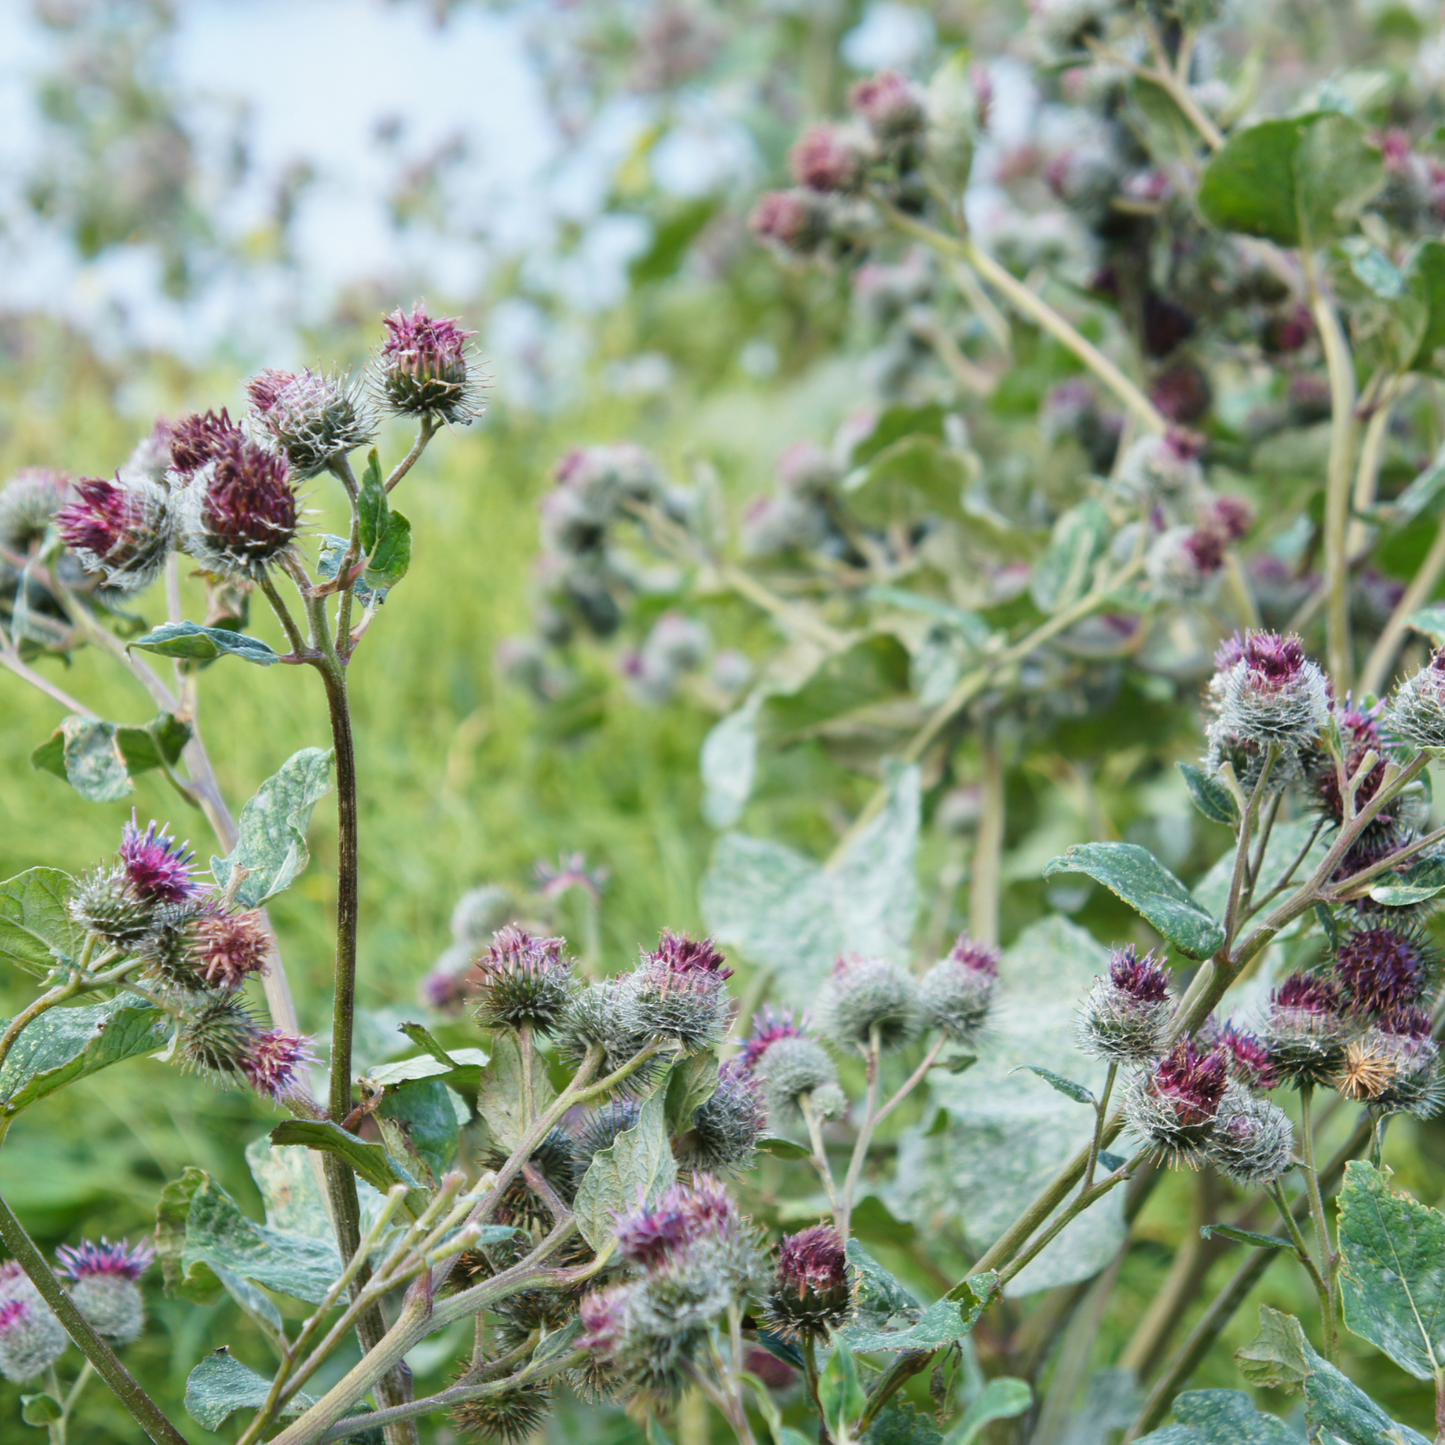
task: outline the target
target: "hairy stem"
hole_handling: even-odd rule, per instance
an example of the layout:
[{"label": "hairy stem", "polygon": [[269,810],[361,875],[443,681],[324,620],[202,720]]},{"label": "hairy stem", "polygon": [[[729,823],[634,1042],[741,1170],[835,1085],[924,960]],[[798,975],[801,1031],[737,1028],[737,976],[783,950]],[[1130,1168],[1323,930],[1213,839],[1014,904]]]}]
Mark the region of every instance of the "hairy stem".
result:
[{"label": "hairy stem", "polygon": [[78,1347],[155,1445],[188,1445],[185,1439],[87,1320],[55,1276],[6,1200],[0,1195],[0,1238]]}]

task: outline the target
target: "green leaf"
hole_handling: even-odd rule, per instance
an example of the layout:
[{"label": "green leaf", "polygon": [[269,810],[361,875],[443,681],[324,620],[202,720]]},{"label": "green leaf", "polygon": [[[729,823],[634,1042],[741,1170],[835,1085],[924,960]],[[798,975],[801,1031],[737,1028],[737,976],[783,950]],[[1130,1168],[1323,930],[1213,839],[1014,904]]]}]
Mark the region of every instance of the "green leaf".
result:
[{"label": "green leaf", "polygon": [[976,465],[970,455],[951,448],[934,436],[916,433],[896,440],[879,451],[866,465],[851,472],[841,488],[851,510],[864,526],[882,528],[919,521],[930,514],[953,518],[959,517],[963,492],[976,476]]},{"label": "green leaf", "polygon": [[51,772],[68,782],[89,802],[115,802],[134,792],[134,777],[148,770],[175,763],[190,736],[191,728],[165,713],[143,726],[121,725],[72,715],[65,718],[49,739],[31,753],[32,768]]},{"label": "green leaf", "polygon": [[836,1439],[851,1439],[850,1423],[858,1418],[866,1407],[867,1398],[860,1379],[856,1361],[847,1343],[840,1336],[834,1335],[834,1348],[818,1379],[818,1396],[824,1420],[831,1435]]},{"label": "green leaf", "polygon": [[206,1175],[191,1190],[179,1263],[183,1275],[189,1275],[197,1264],[205,1264],[218,1272],[229,1271],[242,1278],[313,1304],[320,1303],[341,1272],[342,1262],[334,1244],[305,1235],[283,1233],[258,1224],[245,1215],[228,1193]]},{"label": "green leaf", "polygon": [[1040,1066],[1029,1064],[1025,1064],[1010,1072],[1028,1071],[1041,1078],[1057,1091],[1078,1103],[1092,1106],[1096,1104],[1095,1096],[1089,1089]]},{"label": "green leaf", "polygon": [[407,1020],[398,1025],[399,1031],[438,1061],[449,1067],[453,1065],[452,1055],[422,1024]]},{"label": "green leaf", "polygon": [[1179,762],[1178,767],[1195,806],[1200,813],[1211,821],[1234,827],[1239,821],[1238,806],[1233,796],[1225,786],[1191,763]]},{"label": "green leaf", "polygon": [[278,655],[266,642],[247,634],[224,628],[202,626],[190,621],[159,625],[143,637],[129,644],[130,647],[177,659],[208,662],[225,655],[234,655],[258,665],[267,666],[278,660]]},{"label": "green leaf", "polygon": [[[261,1408],[268,1398],[272,1382],[235,1359],[224,1345],[200,1361],[188,1376],[183,1404],[190,1417],[207,1430],[217,1431],[235,1410]],[[299,1391],[281,1411],[283,1415],[298,1415],[315,1403],[314,1398]]]},{"label": "green leaf", "polygon": [[[319,537],[317,568],[320,575],[328,581],[337,577],[350,548],[349,538],[323,533]],[[383,602],[389,589],[385,587],[373,588],[368,584],[364,573],[354,576],[351,586],[355,599],[365,607]]]},{"label": "green leaf", "polygon": [[1363,1161],[1350,1161],[1338,1199],[1340,1248],[1344,1259],[1341,1279],[1344,1320],[1349,1330],[1376,1345],[1397,1364],[1418,1379],[1432,1381],[1445,1356],[1445,1215],[1389,1188],[1386,1174]]},{"label": "green leaf", "polygon": [[760,713],[760,723],[769,736],[791,739],[815,736],[835,720],[871,706],[908,695],[909,683],[909,658],[907,650],[892,634],[876,633],[861,637],[850,646],[826,657],[797,687],[786,691],[780,686],[770,691]]},{"label": "green leaf", "polygon": [[21,1395],[21,1418],[24,1423],[34,1426],[42,1426],[62,1419],[64,1415],[63,1404],[48,1393]]},{"label": "green leaf", "polygon": [[364,577],[367,586],[378,592],[384,592],[403,579],[409,569],[412,545],[410,523],[402,513],[392,511],[387,514],[384,527],[369,558]]},{"label": "green leaf", "polygon": [[55,1091],[114,1064],[164,1049],[172,1030],[171,1016],[128,993],[92,1007],[54,1008],[34,1019],[18,1036],[0,1072],[0,1110],[11,1116]]},{"label": "green leaf", "polygon": [[708,823],[715,828],[729,827],[736,823],[750,797],[756,771],[758,748],[758,714],[765,697],[756,692],[738,709],[720,719],[707,734],[700,753],[700,772],[704,791],[703,810]]},{"label": "green leaf", "polygon": [[209,1268],[189,1271],[182,1264],[190,1205],[195,1194],[210,1178],[204,1171],[192,1166],[186,1168],[179,1178],[168,1182],[161,1190],[157,1207],[156,1254],[162,1271],[166,1294],[179,1294],[198,1303],[209,1303],[218,1298],[222,1292],[219,1282]]},{"label": "green leaf", "polygon": [[378,453],[374,447],[369,453],[366,467],[360,479],[357,503],[361,550],[368,555],[373,551],[379,537],[385,534],[389,510]]},{"label": "green leaf", "polygon": [[1238,1391],[1215,1389],[1184,1392],[1174,1400],[1173,1411],[1177,1423],[1153,1432],[1141,1439],[1137,1445],[1297,1445],[1298,1438],[1278,1417],[1262,1414],[1247,1395]]},{"label": "green leaf", "polygon": [[1411,628],[1430,636],[1437,647],[1445,644],[1445,604],[1438,604],[1410,614],[1406,619],[1406,624]]},{"label": "green leaf", "polygon": [[892,1331],[869,1329],[856,1324],[840,1332],[856,1351],[904,1351],[940,1348],[968,1335],[998,1291],[998,1276],[993,1271],[970,1277],[953,1291],[959,1298],[944,1297],[925,1309],[915,1322],[906,1329]]},{"label": "green leaf", "polygon": [[912,1293],[874,1258],[856,1238],[850,1238],[845,1247],[847,1260],[857,1273],[857,1297],[860,1311],[885,1321],[895,1315],[917,1316],[922,1310],[921,1304]]},{"label": "green leaf", "polygon": [[1332,268],[1335,288],[1348,313],[1351,344],[1360,365],[1369,372],[1382,371],[1388,374],[1409,370],[1421,347],[1428,328],[1430,307],[1427,280],[1409,261],[1402,270],[1365,237],[1348,237],[1338,246],[1336,263]]},{"label": "green leaf", "polygon": [[874,1418],[861,1438],[865,1445],[941,1445],[943,1437],[932,1416],[921,1411],[907,1401],[895,1397],[887,1402]]},{"label": "green leaf", "polygon": [[1240,1373],[1256,1387],[1282,1390],[1288,1394],[1301,1391],[1314,1368],[1313,1355],[1298,1319],[1263,1305],[1260,1309],[1260,1334],[1234,1353]]},{"label": "green leaf", "polygon": [[970,1404],[957,1429],[950,1438],[949,1445],[972,1445],[987,1425],[997,1420],[1015,1418],[1028,1410],[1032,1403],[1032,1391],[1027,1382],[1011,1377],[1000,1377],[989,1381],[980,1393]]},{"label": "green leaf", "polygon": [[418,1180],[380,1144],[367,1143],[350,1134],[334,1122],[292,1119],[285,1121],[272,1130],[269,1137],[275,1145],[300,1145],[336,1155],[345,1160],[357,1175],[383,1194],[398,1183],[407,1185],[410,1191],[405,1202],[406,1209],[415,1217],[425,1208],[427,1197]]},{"label": "green leaf", "polygon": [[429,1176],[428,1184],[437,1184],[456,1159],[459,1142],[460,1125],[452,1101],[454,1095],[439,1078],[405,1082],[389,1089],[374,1114],[389,1152],[395,1157],[414,1156]]},{"label": "green leaf", "polygon": [[458,1048],[450,1050],[451,1066],[428,1054],[388,1063],[372,1065],[361,1078],[375,1088],[416,1080],[438,1078],[467,1099],[475,1099],[479,1090],[484,1069],[491,1057],[486,1051],[476,1048]]},{"label": "green leaf", "polygon": [[668,1077],[665,1099],[665,1117],[670,1134],[675,1137],[687,1132],[692,1127],[695,1111],[713,1096],[719,1084],[718,1061],[715,1052],[704,1051],[676,1062]]},{"label": "green leaf", "polygon": [[809,1149],[798,1143],[783,1136],[771,1135],[762,1135],[757,1141],[757,1148],[762,1152],[768,1153],[780,1159],[806,1159],[811,1157]]},{"label": "green leaf", "polygon": [[1369,898],[1386,907],[1407,907],[1429,900],[1445,892],[1445,861],[1429,858],[1416,858],[1402,870],[1387,872],[1376,877],[1369,890]]},{"label": "green leaf", "polygon": [[[1411,369],[1445,376],[1445,243],[1437,239],[1424,240],[1415,250],[1407,263],[1407,269],[1419,282],[1420,293],[1425,301],[1428,317],[1417,349],[1411,361]],[[1404,505],[1406,499],[1404,493],[1395,503],[1398,510]],[[1414,491],[1421,478],[1406,491]]]},{"label": "green leaf", "polygon": [[777,970],[776,993],[792,1006],[809,1007],[840,953],[906,957],[916,921],[918,892],[915,864],[921,808],[921,779],[916,765],[893,773],[884,809],[851,841],[833,867],[826,867],[783,845],[734,833],[725,834],[719,841],[702,888],[702,910],[710,933],[756,962]]},{"label": "green leaf", "polygon": [[[509,1153],[520,1143],[526,1132],[523,1120],[523,1068],[520,1044],[516,1035],[508,1030],[497,1030],[491,1038],[492,1058],[482,1077],[477,1100],[478,1111],[487,1123],[494,1145],[504,1153]],[[544,1110],[554,1097],[548,1077],[545,1061],[534,1049],[531,1059],[531,1084],[537,1109]]]},{"label": "green leaf", "polygon": [[1255,1232],[1223,1224],[1202,1225],[1200,1232],[1201,1238],[1208,1239],[1216,1236],[1261,1248],[1294,1250],[1292,1241],[1282,1237]]},{"label": "green leaf", "polygon": [[57,965],[73,965],[83,955],[87,930],[71,918],[66,903],[76,883],[70,875],[53,868],[35,867],[0,884],[0,958],[27,972],[44,977]]},{"label": "green leaf", "polygon": [[1224,944],[1224,927],[1200,907],[1182,883],[1143,847],[1127,843],[1090,843],[1073,846],[1045,867],[1044,877],[1067,872],[1084,873],[1107,887],[1140,914],[1186,956],[1196,959],[1207,958]]},{"label": "green leaf", "polygon": [[1198,195],[1199,206],[1208,220],[1223,229],[1263,237],[1285,246],[1318,245],[1349,230],[1357,214],[1385,181],[1381,153],[1369,144],[1367,129],[1358,121],[1332,111],[1317,111],[1306,115],[1268,120],[1236,130],[1206,166]]},{"label": "green leaf", "polygon": [[307,1149],[295,1147],[277,1147],[263,1134],[245,1147],[245,1159],[265,1207],[266,1223],[271,1229],[331,1241],[334,1237],[315,1162]]},{"label": "green leaf", "polygon": [[653,1201],[676,1180],[676,1165],[668,1140],[662,1091],[654,1091],[646,1100],[633,1127],[620,1133],[611,1145],[595,1154],[577,1190],[574,1207],[579,1229],[600,1259],[607,1257],[615,1250],[614,1215],[636,1206],[640,1200]]},{"label": "green leaf", "polygon": [[294,753],[243,807],[238,822],[238,842],[228,858],[211,860],[213,874],[222,888],[226,887],[237,865],[248,870],[236,896],[242,906],[252,909],[289,886],[310,861],[306,832],[315,804],[329,792],[333,751],[310,747]]},{"label": "green leaf", "polygon": [[1103,556],[1114,530],[1108,515],[1099,502],[1089,500],[1061,514],[1054,525],[1049,547],[1033,568],[1030,579],[1030,594],[1039,609],[1052,615],[1076,602],[1088,591],[1097,561]]},{"label": "green leaf", "polygon": [[[1307,1425],[1313,1430],[1325,1429],[1345,1445],[1431,1445],[1431,1441],[1418,1432],[1395,1421],[1363,1391],[1340,1372],[1311,1351],[1312,1372],[1305,1383]],[[1298,1438],[1290,1434],[1291,1442]]]},{"label": "green leaf", "polygon": [[645,1430],[647,1445],[673,1445],[657,1421],[655,1415],[649,1413]]}]

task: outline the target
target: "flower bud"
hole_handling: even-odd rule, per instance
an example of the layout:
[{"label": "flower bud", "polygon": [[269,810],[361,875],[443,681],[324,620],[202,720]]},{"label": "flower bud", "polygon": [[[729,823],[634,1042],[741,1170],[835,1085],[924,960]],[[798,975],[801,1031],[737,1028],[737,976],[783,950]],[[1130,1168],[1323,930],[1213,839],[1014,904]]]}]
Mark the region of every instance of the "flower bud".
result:
[{"label": "flower bud", "polygon": [[1176,497],[1196,491],[1204,485],[1204,473],[1198,461],[1200,442],[1193,434],[1179,429],[1171,429],[1166,435],[1145,437],[1134,443],[1126,454],[1119,470],[1118,484],[1126,494],[1142,502],[1159,497]]},{"label": "flower bud", "polygon": [[303,1088],[303,1070],[314,1062],[311,1037],[292,1035],[278,1028],[257,1033],[252,1039],[241,1063],[240,1071],[255,1090],[274,1101],[283,1101]]},{"label": "flower bud", "polygon": [[213,411],[188,415],[177,422],[170,432],[169,444],[171,468],[182,482],[244,437],[243,431],[230,420],[227,410],[223,408],[219,414]]},{"label": "flower bud", "polygon": [[136,895],[124,867],[97,868],[81,879],[67,905],[70,915],[77,922],[109,943],[121,945],[135,945],[151,931],[156,906]]},{"label": "flower bud", "polygon": [[252,406],[250,424],[253,435],[284,452],[296,477],[303,480],[321,472],[334,459],[372,440],[376,421],[362,403],[357,389],[346,380],[305,369],[297,374],[267,369],[246,382]]},{"label": "flower bud", "polygon": [[904,1046],[916,1036],[920,1023],[918,984],[914,977],[889,959],[876,958],[839,957],[819,1004],[820,1028],[825,1035],[840,1045],[869,1050],[875,1031],[880,1049],[888,1051]]},{"label": "flower bud", "polygon": [[1134,1076],[1125,1097],[1125,1112],[1131,1127],[1156,1150],[1159,1158],[1173,1165],[1196,1165],[1211,1136],[1228,1081],[1224,1056],[1215,1051],[1201,1057],[1192,1039],[1181,1039],[1157,1065]]},{"label": "flower bud", "polygon": [[169,490],[142,474],[117,472],[114,481],[88,477],[75,484],[76,499],[60,510],[55,519],[59,535],[87,572],[100,572],[106,585],[124,593],[136,593],[152,583],[162,570],[175,542],[176,523]]},{"label": "flower bud", "polygon": [[1425,992],[1431,969],[1425,945],[1418,936],[1384,925],[1359,928],[1339,944],[1333,974],[1358,1012],[1375,1014],[1418,1003]]},{"label": "flower bud", "polygon": [[1274,992],[1263,1038],[1278,1076],[1295,1087],[1327,1083],[1344,1065],[1349,1028],[1342,1017],[1342,1001],[1333,982],[1317,975],[1296,972]]},{"label": "flower bud", "polygon": [[69,1344],[69,1337],[58,1319],[36,1294],[32,1297],[13,1298],[0,1303],[0,1372],[13,1383],[22,1384],[41,1374],[55,1364]]},{"label": "flower bud", "polygon": [[1218,698],[1218,715],[1210,727],[1211,759],[1216,761],[1228,748],[1241,746],[1251,753],[1261,755],[1271,743],[1283,751],[1285,767],[1276,767],[1275,776],[1282,787],[1299,752],[1314,741],[1328,722],[1330,709],[1329,685],[1318,665],[1306,656],[1301,638],[1265,632],[1248,632],[1243,641],[1240,657],[1210,683],[1211,694]]},{"label": "flower bud", "polygon": [[1252,1094],[1238,1084],[1229,1084],[1220,1105],[1206,1151],[1208,1160],[1231,1180],[1247,1187],[1272,1183],[1289,1167],[1293,1148],[1293,1130],[1288,1116],[1277,1106]]},{"label": "flower bud", "polygon": [[129,1249],[122,1243],[113,1244],[104,1238],[97,1244],[85,1240],[79,1247],[61,1246],[57,1251],[61,1274],[71,1281],[69,1292],[82,1313],[101,1335],[121,1345],[128,1344],[138,1337],[145,1323],[144,1301],[137,1282],[154,1261],[154,1250],[145,1242]]},{"label": "flower bud", "polygon": [[[1355,792],[1356,809],[1366,806],[1378,791],[1388,767],[1387,746],[1382,737],[1378,719],[1379,707],[1367,710],[1353,708],[1347,703],[1333,709],[1344,745],[1344,769],[1346,781],[1352,779],[1370,751],[1374,751],[1379,759],[1361,780]],[[1336,760],[1321,748],[1309,778],[1313,793],[1326,818],[1337,826],[1343,823],[1343,800]],[[1372,841],[1379,841],[1379,835],[1398,820],[1401,800],[1381,810],[1365,831]]]},{"label": "flower bud", "polygon": [[750,230],[762,241],[770,243],[786,255],[809,256],[820,250],[829,238],[831,227],[831,213],[824,197],[804,188],[766,193],[757,202],[749,221]]},{"label": "flower bud", "polygon": [[906,139],[917,134],[922,128],[925,119],[922,99],[914,86],[897,72],[887,70],[859,81],[852,88],[849,99],[852,110],[865,123],[875,139],[884,144]]},{"label": "flower bud", "polygon": [[919,1014],[923,1028],[934,1028],[956,1042],[969,1045],[976,1041],[987,1019],[997,978],[999,951],[961,934],[949,954],[924,975],[918,985]]},{"label": "flower bud", "polygon": [[870,149],[864,136],[847,127],[831,124],[818,124],[807,130],[794,146],[790,155],[791,170],[798,183],[817,193],[845,192],[850,194],[860,190],[865,180],[870,157]]},{"label": "flower bud", "polygon": [[292,544],[300,529],[300,504],[291,483],[289,464],[283,455],[270,452],[236,433],[218,442],[212,457],[192,474],[181,496],[181,547],[206,571],[259,580]]},{"label": "flower bud", "polygon": [[1157,377],[1149,390],[1149,398],[1156,408],[1170,421],[1182,426],[1196,423],[1208,412],[1213,400],[1212,390],[1205,371],[1191,361],[1183,360],[1171,366]]},{"label": "flower bud", "polygon": [[788,1037],[774,1041],[753,1070],[764,1083],[769,1117],[776,1122],[786,1122],[798,1118],[802,1100],[806,1095],[815,1114],[821,1117],[831,1117],[843,1113],[847,1102],[838,1084],[836,1068],[827,1051],[813,1039],[806,1037]]},{"label": "flower bud", "polygon": [[[598,1077],[615,1072],[647,1045],[651,1035],[639,1020],[632,998],[620,980],[611,979],[585,987],[573,995],[553,1031],[561,1059],[574,1068],[580,1065],[590,1049],[597,1048],[603,1052]],[[635,1071],[619,1087],[624,1094],[633,1093],[649,1082],[656,1072],[655,1062],[650,1062]]]},{"label": "flower bud", "polygon": [[462,328],[454,318],[433,319],[419,302],[409,314],[399,309],[383,320],[388,333],[375,364],[377,390],[384,407],[400,415],[435,416],[446,422],[468,424],[481,414],[481,383],[473,367],[469,340],[476,333]]},{"label": "flower bud", "polygon": [[854,1306],[849,1267],[842,1238],[832,1225],[820,1224],[780,1240],[776,1277],[765,1307],[769,1329],[788,1340],[822,1341],[851,1318]]},{"label": "flower bud", "polygon": [[518,1445],[534,1436],[547,1419],[552,1396],[550,1384],[543,1380],[532,1380],[513,1385],[500,1392],[466,1400],[451,1409],[450,1418],[457,1431],[462,1435],[509,1445]]},{"label": "flower bud", "polygon": [[208,1002],[182,1024],[177,1034],[177,1053],[184,1068],[201,1074],[222,1087],[234,1084],[244,1073],[262,1034],[249,1010],[238,997],[221,997]]},{"label": "flower bud", "polygon": [[720,1067],[717,1090],[694,1111],[691,1127],[680,1142],[678,1161],[680,1167],[696,1172],[737,1172],[747,1168],[754,1162],[757,1141],[766,1128],[767,1118],[762,1083],[735,1059]]},{"label": "flower bud", "polygon": [[1445,647],[1435,653],[1427,665],[1400,683],[1390,703],[1386,718],[1387,729],[1402,741],[1419,748],[1445,747]]},{"label": "flower bud", "polygon": [[1108,976],[1096,979],[1077,1016],[1075,1031],[1079,1048],[1086,1054],[1115,1063],[1144,1064],[1163,1053],[1173,1010],[1168,994],[1170,972],[1150,953],[1139,959],[1132,944],[1113,953]]},{"label": "flower bud", "polygon": [[563,938],[537,939],[523,929],[507,926],[494,934],[492,945],[478,962],[477,996],[480,1004],[474,1015],[484,1029],[529,1027],[544,1035],[554,1030],[576,988]]},{"label": "flower bud", "polygon": [[621,982],[625,1006],[632,1010],[638,1030],[679,1043],[686,1053],[695,1053],[718,1043],[726,1031],[731,1005],[725,983],[733,974],[708,938],[698,942],[664,929],[657,951],[644,955],[641,964]]},{"label": "flower bud", "polygon": [[1199,596],[1223,567],[1226,553],[1224,543],[1213,530],[1184,525],[1168,529],[1151,544],[1145,558],[1145,573],[1162,596],[1177,601],[1188,600]]}]

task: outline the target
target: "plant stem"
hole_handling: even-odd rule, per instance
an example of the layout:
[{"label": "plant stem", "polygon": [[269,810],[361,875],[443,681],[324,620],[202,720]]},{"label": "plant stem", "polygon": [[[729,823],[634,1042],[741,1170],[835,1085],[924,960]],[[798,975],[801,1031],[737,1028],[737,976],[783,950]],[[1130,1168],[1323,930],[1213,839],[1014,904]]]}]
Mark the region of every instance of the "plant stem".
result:
[{"label": "plant stem", "polygon": [[1101,1096],[1096,1103],[1096,1123],[1081,1191],[1081,1196],[1088,1193],[1092,1187],[1101,1147],[1101,1140],[1105,1125],[1109,1100],[1116,1080],[1118,1066],[1116,1062],[1110,1062]]},{"label": "plant stem", "polygon": [[1005,776],[995,726],[986,722],[981,729],[981,803],[970,885],[969,925],[973,937],[982,944],[997,945],[999,932],[1000,879],[1006,812]]},{"label": "plant stem", "polygon": [[105,1340],[96,1331],[58,1281],[6,1200],[0,1195],[0,1238],[78,1347],[137,1422],[156,1445],[187,1445],[186,1440],[141,1385],[134,1379]]},{"label": "plant stem", "polygon": [[798,1105],[806,1124],[812,1148],[812,1162],[827,1192],[831,1211],[836,1223],[840,1212],[840,1201],[822,1138],[820,1123],[813,1108],[810,1095],[804,1094],[799,1096]]},{"label": "plant stem", "polygon": [[932,1067],[947,1040],[941,1034],[930,1046],[920,1063],[889,1100],[880,1107],[874,1120],[875,1126],[890,1114],[916,1087],[923,1079]]},{"label": "plant stem", "polygon": [[1331,440],[1327,470],[1324,532],[1327,660],[1339,696],[1350,690],[1353,666],[1349,628],[1349,517],[1358,423],[1355,416],[1356,387],[1348,343],[1335,310],[1321,291],[1313,249],[1307,235],[1300,246],[1300,256],[1309,302],[1326,359],[1331,392]]},{"label": "plant stem", "polygon": [[866,1086],[864,1112],[835,1214],[835,1224],[841,1237],[847,1240],[855,1191],[865,1162],[877,1120],[881,1055],[879,1028],[876,1024],[871,1027],[866,1056]]},{"label": "plant stem", "polygon": [[1403,637],[1408,628],[1407,619],[1431,599],[1445,570],[1445,518],[1442,519],[1430,548],[1397,604],[1369,655],[1361,679],[1362,693],[1378,693],[1384,685]]},{"label": "plant stem", "polygon": [[73,996],[83,991],[86,986],[84,979],[79,974],[73,974],[66,982],[48,991],[35,1000],[9,1023],[0,1039],[0,1070],[21,1033],[33,1020]]},{"label": "plant stem", "polygon": [[422,417],[418,433],[410,450],[394,469],[386,481],[385,490],[390,493],[410,470],[422,454],[438,429],[438,423],[430,412]]},{"label": "plant stem", "polygon": [[1301,1116],[1300,1137],[1310,1212],[1314,1224],[1319,1254],[1318,1270],[1321,1286],[1322,1328],[1326,1359],[1333,1364],[1338,1363],[1338,1347],[1334,1284],[1335,1264],[1316,1167],[1312,1122],[1312,1106],[1313,1084],[1300,1084],[1299,1095]]}]

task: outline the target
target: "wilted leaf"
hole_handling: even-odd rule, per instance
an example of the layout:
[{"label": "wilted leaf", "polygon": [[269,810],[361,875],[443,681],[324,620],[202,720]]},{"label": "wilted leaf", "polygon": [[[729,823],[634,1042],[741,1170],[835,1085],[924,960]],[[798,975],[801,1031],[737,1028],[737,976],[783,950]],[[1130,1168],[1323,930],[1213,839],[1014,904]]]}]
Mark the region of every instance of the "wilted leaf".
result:
[{"label": "wilted leaf", "polygon": [[225,888],[236,865],[249,870],[238,891],[238,900],[244,907],[256,907],[290,885],[310,860],[306,832],[315,804],[329,792],[333,751],[311,747],[295,752],[243,807],[238,822],[238,842],[228,858],[210,860],[216,881]]},{"label": "wilted leaf", "polygon": [[1235,1359],[1241,1374],[1254,1385],[1263,1388],[1279,1389],[1289,1393],[1300,1392],[1313,1369],[1312,1353],[1298,1319],[1262,1305],[1260,1309],[1260,1333],[1256,1338],[1235,1352]]},{"label": "wilted leaf", "polygon": [[1134,909],[1189,958],[1206,959],[1224,944],[1224,927],[1198,905],[1185,886],[1146,849],[1131,843],[1088,843],[1073,846],[1045,867],[1044,877],[1066,872],[1084,873],[1103,884]]}]

